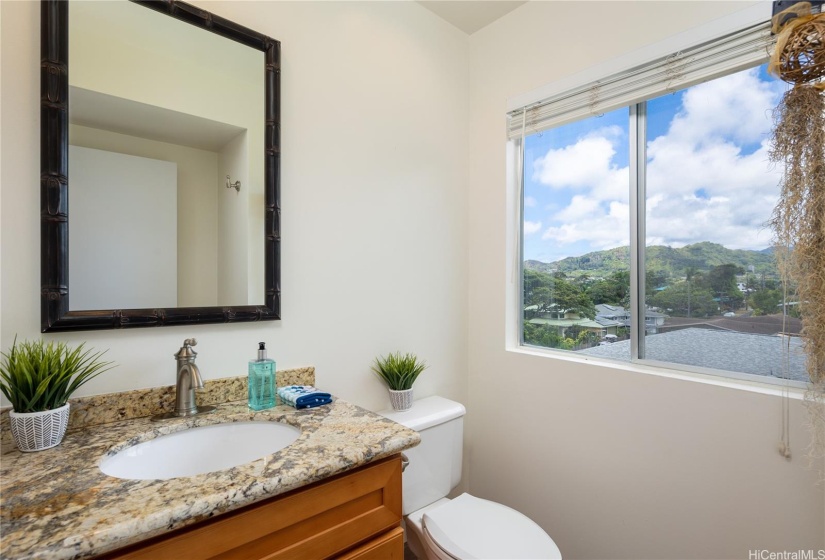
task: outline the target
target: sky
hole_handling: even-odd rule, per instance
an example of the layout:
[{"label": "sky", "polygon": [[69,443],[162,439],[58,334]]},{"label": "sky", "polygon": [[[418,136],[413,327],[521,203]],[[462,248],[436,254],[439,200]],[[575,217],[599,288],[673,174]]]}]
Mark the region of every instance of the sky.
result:
[{"label": "sky", "polygon": [[[726,76],[648,101],[647,178],[647,244],[677,247],[708,240],[732,249],[763,249],[771,245],[771,232],[766,225],[778,197],[780,171],[768,158],[772,113],[785,89],[785,84],[766,75],[764,66]],[[525,139],[524,236],[524,258],[547,262],[629,244],[629,110],[625,108],[529,136]]]}]

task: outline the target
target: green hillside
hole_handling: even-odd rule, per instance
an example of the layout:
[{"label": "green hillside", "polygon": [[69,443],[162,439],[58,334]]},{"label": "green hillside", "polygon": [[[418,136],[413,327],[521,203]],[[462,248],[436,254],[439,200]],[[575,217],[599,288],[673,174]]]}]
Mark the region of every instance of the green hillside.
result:
[{"label": "green hillside", "polygon": [[[682,277],[690,266],[700,271],[724,264],[733,264],[746,269],[752,265],[757,275],[764,274],[766,278],[778,278],[775,259],[772,250],[768,249],[760,251],[728,249],[721,245],[709,242],[702,242],[679,248],[663,246],[649,246],[646,251],[646,270],[661,272],[670,277]],[[625,246],[602,251],[588,253],[579,257],[570,257],[556,262],[548,263],[532,260],[525,261],[525,268],[545,272],[554,272],[559,271],[571,276],[586,274],[592,277],[606,277],[615,272],[629,269],[630,263],[629,247]]]}]

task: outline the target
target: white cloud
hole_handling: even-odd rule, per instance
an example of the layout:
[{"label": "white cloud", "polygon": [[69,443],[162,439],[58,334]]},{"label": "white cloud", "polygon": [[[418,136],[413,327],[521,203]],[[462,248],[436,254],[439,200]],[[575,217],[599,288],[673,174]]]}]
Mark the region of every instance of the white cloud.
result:
[{"label": "white cloud", "polygon": [[538,204],[535,198],[530,196],[526,196],[525,198],[524,196],[524,206],[527,207],[534,207]]},{"label": "white cloud", "polygon": [[760,81],[757,69],[751,69],[694,86],[686,91],[682,99],[682,109],[672,121],[667,136],[670,141],[685,142],[699,146],[721,142],[733,142],[739,144],[759,143],[769,135],[771,127],[771,111],[776,105],[784,86],[781,81]]},{"label": "white cloud", "polygon": [[542,226],[541,222],[533,222],[525,220],[524,225],[524,234],[525,236],[533,234],[541,230]]},{"label": "white cloud", "polygon": [[606,137],[589,136],[581,139],[576,143],[557,150],[552,149],[548,151],[546,155],[535,160],[533,178],[543,184],[555,189],[569,188],[580,189],[590,189],[594,184],[598,184],[611,170],[611,163],[615,153],[611,140]]},{"label": "white cloud", "polygon": [[556,213],[553,217],[554,220],[565,222],[574,222],[582,220],[592,216],[599,211],[599,202],[596,198],[579,195],[575,195],[568,206]]},{"label": "white cloud", "polygon": [[629,244],[629,204],[617,201],[613,201],[606,205],[602,204],[591,206],[589,201],[582,200],[578,203],[578,209],[583,210],[590,208],[590,212],[581,212],[579,219],[546,228],[542,235],[542,240],[551,240],[560,245],[564,245],[581,242],[586,242],[591,250],[601,250]]},{"label": "white cloud", "polygon": [[[777,102],[784,86],[778,82],[764,82],[758,79],[757,70],[750,70],[696,86],[685,93],[681,110],[673,119],[666,133],[648,143],[649,164],[647,170],[648,208],[647,232],[649,236],[648,243],[678,246],[705,240],[716,242],[731,248],[761,248],[770,245],[770,233],[764,226],[776,201],[781,173],[768,162],[768,136],[771,127],[770,112]],[[755,144],[760,146],[750,154],[743,154],[743,147]]]},{"label": "white cloud", "polygon": [[625,141],[618,126],[603,128],[585,135],[575,143],[559,149],[551,149],[542,157],[536,159],[533,164],[534,170],[533,179],[554,189],[571,189],[587,191],[588,195],[600,201],[620,200],[628,202],[629,186],[629,171],[627,167],[618,167],[613,161],[616,154],[615,143]]},{"label": "white cloud", "polygon": [[[648,142],[647,191],[647,243],[680,246],[701,241],[712,241],[733,248],[761,248],[769,246],[771,235],[765,227],[777,198],[780,174],[768,161],[768,137],[771,126],[770,115],[784,87],[780,82],[762,82],[756,69],[695,86],[683,94],[681,107],[668,125],[666,133]],[[617,142],[628,141],[612,130],[604,129],[580,138],[564,148],[549,151],[533,163],[533,179],[554,190],[571,189],[577,193],[564,206],[551,212],[541,239],[560,245],[584,242],[594,250],[627,244],[629,235],[628,169],[615,164]],[[657,118],[655,111],[649,118]]]}]

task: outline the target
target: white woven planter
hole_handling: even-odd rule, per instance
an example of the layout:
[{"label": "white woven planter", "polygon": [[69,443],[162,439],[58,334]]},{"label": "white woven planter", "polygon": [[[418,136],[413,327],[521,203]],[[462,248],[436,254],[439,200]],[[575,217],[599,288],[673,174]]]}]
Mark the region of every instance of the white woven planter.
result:
[{"label": "white woven planter", "polygon": [[393,409],[397,411],[402,411],[410,409],[413,404],[413,388],[405,390],[395,390],[389,389],[390,398]]},{"label": "white woven planter", "polygon": [[41,412],[25,413],[9,412],[11,429],[13,436],[20,451],[25,452],[32,452],[46,449],[56,446],[62,441],[68,425],[69,415],[69,403],[59,408]]}]

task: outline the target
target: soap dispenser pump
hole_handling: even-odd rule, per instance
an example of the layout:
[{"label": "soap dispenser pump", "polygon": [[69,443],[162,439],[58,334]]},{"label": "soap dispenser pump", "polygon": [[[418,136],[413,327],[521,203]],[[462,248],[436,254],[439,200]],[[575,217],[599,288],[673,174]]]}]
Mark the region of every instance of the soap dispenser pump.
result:
[{"label": "soap dispenser pump", "polygon": [[267,357],[267,351],[264,342],[260,342],[258,350],[257,359],[249,361],[248,376],[248,404],[250,409],[257,410],[262,410],[274,407],[276,390],[275,385],[275,362]]}]

